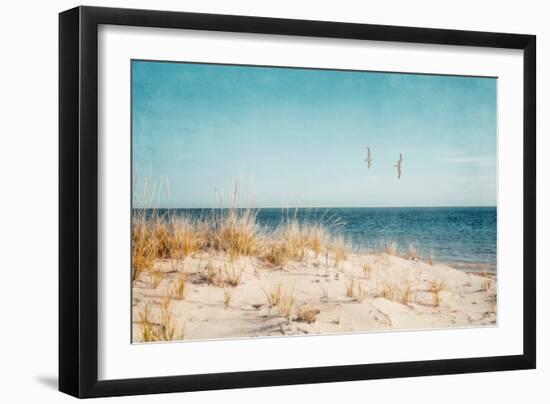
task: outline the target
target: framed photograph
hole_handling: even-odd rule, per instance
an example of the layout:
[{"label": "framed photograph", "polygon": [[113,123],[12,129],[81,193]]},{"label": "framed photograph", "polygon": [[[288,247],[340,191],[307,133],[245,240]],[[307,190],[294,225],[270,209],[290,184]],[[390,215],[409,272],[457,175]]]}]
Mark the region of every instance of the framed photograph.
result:
[{"label": "framed photograph", "polygon": [[175,12],[79,7],[59,14],[60,256],[59,279],[59,389],[78,398],[480,372],[536,368],[535,123],[535,35],[526,35]]}]

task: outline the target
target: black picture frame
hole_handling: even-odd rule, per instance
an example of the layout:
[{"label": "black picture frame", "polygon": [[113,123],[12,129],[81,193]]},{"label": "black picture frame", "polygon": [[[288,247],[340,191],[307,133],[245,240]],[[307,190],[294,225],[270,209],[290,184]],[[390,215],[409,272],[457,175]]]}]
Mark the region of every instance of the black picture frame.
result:
[{"label": "black picture frame", "polygon": [[[528,35],[405,27],[287,19],[110,8],[78,7],[59,14],[59,311],[59,390],[77,397],[96,397],[314,383],[525,369],[534,369],[536,365],[536,89],[536,36]],[[524,190],[523,269],[523,351],[522,355],[304,368],[98,381],[98,106],[98,28],[100,24],[187,29],[348,39],[519,49],[523,51],[524,70],[523,91]]]}]

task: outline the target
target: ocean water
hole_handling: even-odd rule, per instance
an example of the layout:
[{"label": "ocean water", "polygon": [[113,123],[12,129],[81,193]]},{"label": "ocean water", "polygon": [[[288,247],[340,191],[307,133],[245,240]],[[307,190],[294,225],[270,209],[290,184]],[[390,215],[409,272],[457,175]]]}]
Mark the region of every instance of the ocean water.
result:
[{"label": "ocean water", "polygon": [[[413,243],[421,257],[425,259],[431,254],[440,262],[444,262],[461,269],[470,270],[496,270],[497,214],[496,207],[429,207],[425,208],[327,208],[288,210],[270,208],[257,210],[257,221],[269,232],[290,216],[302,221],[333,223],[337,221],[339,225],[331,227],[331,232],[343,235],[352,244],[353,248],[362,251],[381,251],[384,241],[395,241],[398,246],[398,253],[406,255],[409,244]],[[174,209],[177,214],[205,217],[211,215],[213,211],[209,209]],[[167,212],[161,209],[160,214]]]}]

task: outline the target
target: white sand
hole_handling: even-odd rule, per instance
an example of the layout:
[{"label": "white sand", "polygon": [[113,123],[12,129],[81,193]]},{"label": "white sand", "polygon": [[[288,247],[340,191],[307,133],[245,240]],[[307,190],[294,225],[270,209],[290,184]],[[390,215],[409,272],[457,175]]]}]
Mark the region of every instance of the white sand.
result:
[{"label": "white sand", "polygon": [[[282,268],[274,268],[258,258],[241,257],[233,263],[223,254],[210,255],[213,268],[243,269],[242,282],[236,287],[227,289],[232,295],[229,307],[224,306],[224,286],[209,285],[205,278],[208,253],[201,253],[176,263],[167,260],[157,261],[155,269],[162,272],[162,279],[155,289],[151,277],[147,272],[133,285],[133,341],[142,341],[139,313],[149,306],[151,323],[160,330],[162,300],[173,290],[176,280],[185,272],[188,276],[184,300],[171,298],[170,311],[176,331],[186,340],[329,333],[456,327],[487,326],[496,325],[496,277],[471,274],[436,263],[432,266],[426,263],[389,255],[364,255],[352,254],[336,268],[332,256],[328,260],[328,271],[324,254],[317,259],[311,253],[304,262],[289,262]],[[291,319],[281,316],[277,306],[269,307],[267,295],[279,284],[295,297]],[[298,309],[308,303],[320,312],[312,324],[296,319]],[[432,288],[433,282],[446,284],[437,306]],[[347,287],[354,278],[354,297],[346,297]],[[402,296],[408,286],[411,291],[410,299],[404,302]],[[393,290],[395,296],[382,297],[385,285],[387,290]],[[367,263],[371,270],[365,275],[363,265]]]}]

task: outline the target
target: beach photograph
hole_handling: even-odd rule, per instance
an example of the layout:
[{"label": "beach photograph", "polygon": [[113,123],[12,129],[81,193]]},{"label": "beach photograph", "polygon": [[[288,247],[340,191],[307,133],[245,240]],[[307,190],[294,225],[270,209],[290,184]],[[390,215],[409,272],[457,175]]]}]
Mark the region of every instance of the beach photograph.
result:
[{"label": "beach photograph", "polygon": [[498,326],[497,222],[497,78],[483,77],[142,60],[131,60],[132,191],[131,211],[131,343],[409,331]]}]

